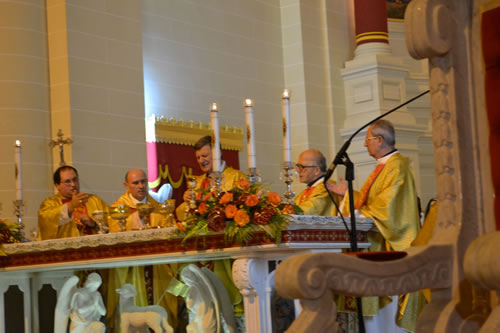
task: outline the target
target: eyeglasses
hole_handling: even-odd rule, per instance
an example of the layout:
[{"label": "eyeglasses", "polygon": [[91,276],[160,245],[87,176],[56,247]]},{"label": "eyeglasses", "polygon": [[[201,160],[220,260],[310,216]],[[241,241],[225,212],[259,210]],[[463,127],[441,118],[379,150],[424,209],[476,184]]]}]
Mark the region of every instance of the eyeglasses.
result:
[{"label": "eyeglasses", "polygon": [[61,181],[61,183],[67,186],[69,186],[73,183],[74,184],[78,183],[79,181],[78,177],[73,177],[75,178],[64,180],[66,181]]},{"label": "eyeglasses", "polygon": [[371,140],[375,139],[381,136],[371,136],[373,137],[369,137],[365,138],[365,142]]},{"label": "eyeglasses", "polygon": [[307,168],[312,168],[317,167],[317,165],[305,166],[300,164],[296,164],[295,166],[296,170],[300,172],[301,171],[302,171]]}]

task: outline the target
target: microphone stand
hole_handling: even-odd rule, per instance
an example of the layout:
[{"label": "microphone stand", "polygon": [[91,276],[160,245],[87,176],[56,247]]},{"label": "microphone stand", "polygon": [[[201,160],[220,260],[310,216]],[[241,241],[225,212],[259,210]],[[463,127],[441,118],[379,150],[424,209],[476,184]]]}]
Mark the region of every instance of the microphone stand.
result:
[{"label": "microphone stand", "polygon": [[[345,178],[348,184],[349,206],[350,214],[351,230],[346,230],[349,232],[350,236],[351,251],[356,252],[358,251],[355,212],[353,190],[354,170],[354,166],[347,153],[347,151],[353,138],[362,130],[375,122],[426,94],[429,93],[429,89],[398,106],[373,119],[355,131],[347,141],[342,146],[325,175],[324,182],[325,189],[327,189],[326,184],[333,173],[337,165],[344,165],[346,168]],[[361,333],[365,333],[365,328],[363,319],[361,297],[356,297],[358,320],[359,329]],[[339,215],[343,218],[341,211]],[[343,224],[347,226],[345,220]]]}]

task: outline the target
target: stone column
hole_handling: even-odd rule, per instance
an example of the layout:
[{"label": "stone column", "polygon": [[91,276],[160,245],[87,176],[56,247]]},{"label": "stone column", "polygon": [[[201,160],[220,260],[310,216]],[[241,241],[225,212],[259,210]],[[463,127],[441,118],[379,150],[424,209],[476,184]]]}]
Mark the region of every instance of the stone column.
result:
[{"label": "stone column", "polygon": [[[355,0],[354,4],[356,40],[355,58],[346,62],[342,74],[344,83],[346,106],[346,116],[341,134],[344,140],[348,139],[352,133],[372,119],[402,103],[413,96],[407,95],[407,84],[409,69],[402,57],[394,56],[390,50],[386,12],[386,5],[384,0]],[[419,153],[418,138],[423,135],[425,130],[424,126],[417,125],[415,117],[405,106],[387,118],[394,124],[396,132],[396,146],[402,154],[409,157],[419,185]],[[352,142],[349,154],[356,167],[355,187],[360,188],[374,167],[376,161],[368,155],[364,146],[365,128]]]}]

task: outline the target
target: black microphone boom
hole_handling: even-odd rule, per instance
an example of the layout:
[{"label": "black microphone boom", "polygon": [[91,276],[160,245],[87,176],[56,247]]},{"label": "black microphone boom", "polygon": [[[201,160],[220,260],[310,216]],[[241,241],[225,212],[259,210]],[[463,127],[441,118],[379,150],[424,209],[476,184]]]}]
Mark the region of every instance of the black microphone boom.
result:
[{"label": "black microphone boom", "polygon": [[406,105],[430,92],[427,89],[426,91],[408,100],[402,104],[386,112],[370,121],[361,127],[353,133],[350,137],[343,145],[332,162],[330,166],[326,172],[324,182],[326,183],[333,173],[337,165],[343,164],[344,157],[347,150],[348,149],[353,138],[361,131],[378,120],[388,115]]}]

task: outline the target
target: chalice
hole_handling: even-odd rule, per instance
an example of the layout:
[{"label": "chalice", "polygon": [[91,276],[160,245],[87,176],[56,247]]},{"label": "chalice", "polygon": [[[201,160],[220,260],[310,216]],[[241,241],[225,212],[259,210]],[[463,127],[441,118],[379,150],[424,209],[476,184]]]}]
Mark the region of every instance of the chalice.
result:
[{"label": "chalice", "polygon": [[107,227],[105,222],[108,214],[107,212],[100,210],[96,210],[92,212],[92,218],[96,223],[98,227],[98,233],[101,234],[105,234],[109,229]]},{"label": "chalice", "polygon": [[173,212],[175,208],[175,199],[167,199],[169,200],[165,200],[165,204],[160,204],[159,211],[159,213],[164,217],[164,221],[163,225],[169,227],[167,226],[172,226],[174,223],[174,219]]},{"label": "chalice", "polygon": [[150,215],[154,210],[154,206],[150,203],[138,203],[136,206],[138,212],[140,217],[143,219],[145,229],[149,229],[151,228],[150,221]]},{"label": "chalice", "polygon": [[110,212],[110,217],[119,221],[120,231],[120,232],[125,231],[125,221],[130,214],[130,211],[128,207],[124,205],[119,205],[121,206],[111,207]]}]

